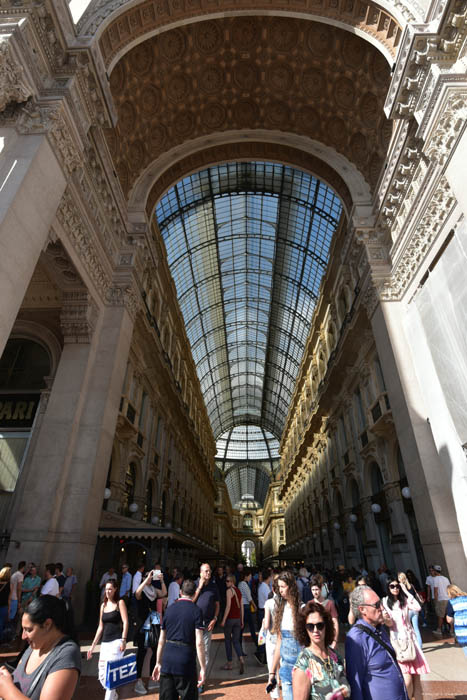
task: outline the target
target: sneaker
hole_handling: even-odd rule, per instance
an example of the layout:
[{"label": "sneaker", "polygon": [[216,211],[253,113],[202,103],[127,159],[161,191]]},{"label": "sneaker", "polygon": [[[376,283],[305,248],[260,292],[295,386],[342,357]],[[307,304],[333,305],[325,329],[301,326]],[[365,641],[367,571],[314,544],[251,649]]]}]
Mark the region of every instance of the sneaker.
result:
[{"label": "sneaker", "polygon": [[152,679],[149,679],[148,686],[147,684],[147,689],[148,691],[158,689],[159,687],[159,682]]},{"label": "sneaker", "polygon": [[439,629],[435,629],[437,630],[433,630],[432,633],[437,636],[442,636],[442,631]]},{"label": "sneaker", "polygon": [[138,679],[134,687],[134,692],[137,694],[141,695],[145,695],[147,694],[147,690],[142,680]]},{"label": "sneaker", "polygon": [[198,694],[200,694],[204,693],[204,685],[200,685],[198,688]]}]

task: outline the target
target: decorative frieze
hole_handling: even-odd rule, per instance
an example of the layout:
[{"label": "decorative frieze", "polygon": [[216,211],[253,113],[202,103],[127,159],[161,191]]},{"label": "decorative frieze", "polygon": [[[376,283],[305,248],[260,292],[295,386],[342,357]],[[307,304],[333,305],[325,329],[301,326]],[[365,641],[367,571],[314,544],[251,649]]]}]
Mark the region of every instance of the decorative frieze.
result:
[{"label": "decorative frieze", "polygon": [[98,314],[98,309],[92,298],[87,291],[74,291],[72,292],[66,292],[63,296],[63,302],[60,320],[61,328],[65,343],[90,343],[92,338]]},{"label": "decorative frieze", "polygon": [[7,104],[11,102],[20,103],[27,101],[33,94],[33,88],[27,79],[23,67],[14,52],[10,42],[7,37],[0,36],[0,112],[4,110]]},{"label": "decorative frieze", "polygon": [[100,260],[99,254],[92,239],[92,235],[85,225],[82,217],[77,209],[70,191],[66,190],[62,198],[57,214],[58,220],[67,234],[81,261],[98,290],[103,297],[110,284],[110,279]]},{"label": "decorative frieze", "polygon": [[456,203],[455,197],[446,178],[443,175],[440,179],[437,187],[433,194],[427,207],[415,226],[412,234],[401,256],[392,272],[391,279],[386,282],[381,291],[381,299],[386,300],[400,300],[430,250],[440,231]]}]

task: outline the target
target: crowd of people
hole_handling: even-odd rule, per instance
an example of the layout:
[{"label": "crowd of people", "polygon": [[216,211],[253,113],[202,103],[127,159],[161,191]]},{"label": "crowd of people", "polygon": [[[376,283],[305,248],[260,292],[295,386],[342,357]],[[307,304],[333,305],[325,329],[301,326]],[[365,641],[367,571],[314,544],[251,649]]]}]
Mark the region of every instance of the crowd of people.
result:
[{"label": "crowd of people", "polygon": [[[100,642],[98,673],[107,700],[117,700],[119,693],[106,687],[107,663],[122,658],[131,640],[136,648],[136,694],[144,695],[158,688],[160,700],[195,700],[204,690],[214,629],[223,630],[226,660],[221,669],[243,675],[246,661],[244,635],[249,633],[257,663],[268,667],[267,691],[271,698],[287,700],[341,700],[350,696],[356,700],[404,700],[421,697],[420,675],[429,672],[419,628],[433,623],[433,635],[453,632],[467,656],[467,593],[447,579],[438,565],[430,566],[424,587],[410,570],[392,575],[383,564],[377,572],[346,570],[341,566],[333,571],[291,567],[253,570],[239,563],[236,567],[219,566],[214,572],[206,561],[196,572],[163,569],[159,562],[149,568],[141,563],[132,574],[125,563],[119,573],[111,567],[100,579],[101,600],[97,629],[87,654],[90,660]],[[9,564],[0,571],[0,630],[19,620],[26,644],[15,668],[0,668],[0,695],[4,700],[57,698],[71,700],[80,671],[80,651],[73,632],[72,594],[77,582],[71,568],[64,573],[62,563],[46,565],[42,580],[34,564],[20,562],[13,575]],[[149,649],[149,683],[143,680],[143,666]],[[338,652],[338,641],[342,642],[345,631],[345,654]]]},{"label": "crowd of people", "polygon": [[65,569],[61,562],[45,564],[42,578],[39,574],[38,567],[32,562],[28,564],[24,561],[20,561],[15,571],[11,563],[5,563],[0,571],[0,643],[11,640],[18,632],[22,614],[33,599],[41,595],[50,595],[62,599],[71,612],[73,594],[78,581],[71,567]]},{"label": "crowd of people", "polygon": [[[116,610],[116,600],[104,593],[110,580],[113,584],[109,590],[113,595],[119,585],[119,599],[124,599],[129,611],[129,624],[120,616],[121,637],[116,638],[117,653],[123,653],[128,629],[136,629],[135,644],[142,659],[150,643],[143,629],[155,624],[149,684],[145,686],[139,670],[134,692],[143,695],[159,686],[160,700],[191,699],[203,693],[213,629],[223,630],[226,660],[220,669],[244,674],[246,658],[244,636],[249,634],[257,662],[268,667],[268,691],[271,697],[286,700],[340,700],[344,698],[391,700],[421,697],[420,676],[430,671],[423,650],[420,628],[435,620],[433,634],[451,633],[453,624],[458,643],[464,646],[467,642],[467,594],[449,582],[438,565],[430,566],[425,586],[421,585],[412,570],[392,575],[384,564],[374,573],[361,566],[359,571],[346,571],[342,565],[334,571],[285,568],[251,569],[243,565],[218,567],[212,572],[209,563],[203,563],[197,573],[176,569],[163,571],[159,563],[145,574],[143,564],[132,576],[124,564],[120,576],[111,568],[102,577],[100,583],[104,598],[98,632],[102,632],[102,617]],[[139,613],[133,605],[134,598],[151,599],[154,614],[147,608]],[[341,633],[346,632],[344,657],[336,650]],[[115,700],[117,693],[107,691],[106,700]]]}]

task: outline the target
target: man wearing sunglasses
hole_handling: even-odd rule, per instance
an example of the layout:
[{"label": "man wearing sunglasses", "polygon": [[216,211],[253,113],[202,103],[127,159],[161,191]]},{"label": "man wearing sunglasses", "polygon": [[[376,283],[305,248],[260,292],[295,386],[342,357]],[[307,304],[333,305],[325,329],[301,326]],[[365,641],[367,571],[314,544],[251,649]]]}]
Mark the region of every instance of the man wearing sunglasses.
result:
[{"label": "man wearing sunglasses", "polygon": [[347,635],[345,647],[347,675],[351,688],[351,694],[352,700],[408,700],[404,681],[384,623],[390,621],[390,617],[385,612],[379,596],[368,586],[357,586],[350,596],[352,611],[357,621]]}]

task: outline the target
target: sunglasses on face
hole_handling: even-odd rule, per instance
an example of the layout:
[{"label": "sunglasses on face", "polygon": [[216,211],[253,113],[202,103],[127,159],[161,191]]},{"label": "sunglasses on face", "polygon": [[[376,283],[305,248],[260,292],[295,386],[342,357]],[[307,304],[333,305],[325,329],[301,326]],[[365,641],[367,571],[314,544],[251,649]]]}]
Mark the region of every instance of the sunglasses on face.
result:
[{"label": "sunglasses on face", "polygon": [[316,623],[306,623],[306,628],[309,632],[313,632],[315,629],[319,631],[323,630],[325,626],[325,622],[320,622]]},{"label": "sunglasses on face", "polygon": [[400,585],[398,584],[391,584],[390,583],[389,588],[392,589],[400,588]]},{"label": "sunglasses on face", "polygon": [[382,605],[382,604],[380,600],[373,604],[362,604],[358,607],[372,607],[376,609],[380,609]]}]

